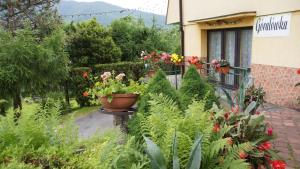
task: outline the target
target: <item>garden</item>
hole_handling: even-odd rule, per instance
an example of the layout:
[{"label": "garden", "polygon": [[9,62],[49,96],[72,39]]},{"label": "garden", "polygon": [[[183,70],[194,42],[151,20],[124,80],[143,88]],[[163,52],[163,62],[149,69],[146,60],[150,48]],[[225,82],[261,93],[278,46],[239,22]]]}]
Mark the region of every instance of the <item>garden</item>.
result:
[{"label": "garden", "polygon": [[[242,84],[234,95],[223,88],[225,98],[220,98],[217,91],[218,87],[213,81],[214,75],[229,74],[232,68],[226,60],[214,60],[210,63],[197,56],[179,56],[180,48],[178,27],[160,28],[153,23],[152,27],[146,27],[142,20],[127,17],[116,20],[108,26],[103,26],[94,19],[78,23],[63,23],[53,8],[55,1],[43,2],[31,5],[19,4],[13,7],[17,9],[24,7],[20,12],[11,14],[8,5],[0,5],[0,10],[8,15],[0,13],[3,24],[0,29],[0,169],[52,169],[57,168],[78,169],[184,169],[282,169],[286,168],[286,163],[278,154],[272,144],[276,136],[271,126],[265,122],[265,115],[256,110],[262,104],[265,93],[262,88]],[[102,134],[97,134],[85,139],[79,137],[78,128],[74,121],[79,115],[102,110],[111,114],[117,113],[122,114],[129,110],[133,111],[126,121],[126,130],[122,130],[117,127]],[[175,74],[177,79],[178,71],[182,73],[181,84],[174,87],[167,77]],[[205,74],[209,69],[213,75]]]}]

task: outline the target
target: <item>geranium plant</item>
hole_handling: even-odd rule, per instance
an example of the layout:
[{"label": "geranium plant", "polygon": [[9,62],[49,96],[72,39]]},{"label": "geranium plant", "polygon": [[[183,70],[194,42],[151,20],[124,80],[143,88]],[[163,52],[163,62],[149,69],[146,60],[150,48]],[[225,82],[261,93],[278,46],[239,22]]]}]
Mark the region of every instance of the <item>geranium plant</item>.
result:
[{"label": "geranium plant", "polygon": [[222,73],[226,74],[229,73],[230,65],[228,61],[223,59],[219,60],[214,59],[211,61],[211,65],[213,69],[215,69],[216,72]]},{"label": "geranium plant", "polygon": [[197,66],[196,67],[196,68],[201,69],[203,65],[203,61],[201,60],[202,59],[196,56],[192,56],[188,58],[188,60],[189,64]]},{"label": "geranium plant", "polygon": [[114,72],[105,72],[99,77],[94,77],[97,81],[91,89],[90,93],[96,96],[101,97],[108,97],[108,101],[111,102],[113,98],[113,94],[140,94],[144,91],[145,87],[145,85],[139,82],[131,80],[125,80],[126,75],[123,73],[121,73],[116,76],[115,76]]},{"label": "geranium plant", "polygon": [[152,51],[154,52],[149,53],[146,51],[142,51],[141,56],[143,58],[141,58],[145,63],[146,68],[148,68],[150,70],[154,70],[158,68],[160,66],[158,65],[161,60],[161,57],[157,51]]}]

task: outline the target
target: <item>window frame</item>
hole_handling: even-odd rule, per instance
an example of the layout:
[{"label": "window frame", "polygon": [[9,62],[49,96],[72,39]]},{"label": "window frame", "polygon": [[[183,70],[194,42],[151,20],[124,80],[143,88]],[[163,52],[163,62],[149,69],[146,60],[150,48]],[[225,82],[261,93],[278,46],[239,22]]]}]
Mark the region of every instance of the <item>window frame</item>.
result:
[{"label": "window frame", "polygon": [[[207,30],[207,63],[209,63],[210,57],[209,51],[210,47],[210,39],[209,37],[211,32],[221,32],[221,59],[225,59],[225,55],[226,49],[225,50],[226,44],[225,45],[226,40],[226,32],[230,31],[234,31],[235,33],[235,40],[234,65],[232,65],[230,66],[236,67],[240,67],[241,62],[240,58],[241,51],[240,53],[241,41],[241,31],[244,30],[253,30],[253,27],[244,27],[240,28],[233,28],[215,29]],[[225,82],[225,75],[223,74],[221,74],[220,79],[220,81],[214,81],[215,83],[219,83],[223,86],[228,89],[237,89],[239,86],[239,79],[238,75],[234,75],[234,83],[233,85],[227,84]],[[238,70],[234,70],[234,73],[237,74],[240,72]],[[209,73],[210,67],[208,64],[208,72],[206,73]]]}]

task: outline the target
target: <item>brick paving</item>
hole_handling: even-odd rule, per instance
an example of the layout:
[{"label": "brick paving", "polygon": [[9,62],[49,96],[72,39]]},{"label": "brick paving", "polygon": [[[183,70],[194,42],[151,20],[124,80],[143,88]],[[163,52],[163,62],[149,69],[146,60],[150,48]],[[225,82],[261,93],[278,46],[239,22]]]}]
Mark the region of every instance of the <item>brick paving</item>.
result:
[{"label": "brick paving", "polygon": [[277,136],[277,139],[273,143],[275,148],[280,151],[279,155],[286,160],[288,166],[287,169],[300,169],[300,112],[296,110],[291,109],[277,106],[272,104],[264,104],[260,111],[265,113],[266,121],[270,123],[272,127],[274,132]]}]

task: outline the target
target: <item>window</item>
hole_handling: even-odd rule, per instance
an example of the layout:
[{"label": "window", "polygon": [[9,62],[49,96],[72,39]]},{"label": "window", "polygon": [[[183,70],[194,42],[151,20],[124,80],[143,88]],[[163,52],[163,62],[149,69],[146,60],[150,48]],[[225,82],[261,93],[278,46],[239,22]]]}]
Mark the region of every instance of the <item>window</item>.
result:
[{"label": "window", "polygon": [[[208,31],[208,61],[210,62],[214,59],[225,59],[229,62],[231,66],[238,67],[243,67],[247,68],[250,67],[251,61],[252,36],[252,28],[242,28],[240,29],[232,29],[212,30]],[[238,75],[230,74],[225,75],[216,73],[214,79],[222,84],[226,87],[230,88],[234,88],[238,87]],[[239,72],[236,70],[230,70],[230,73],[238,74]]]}]

